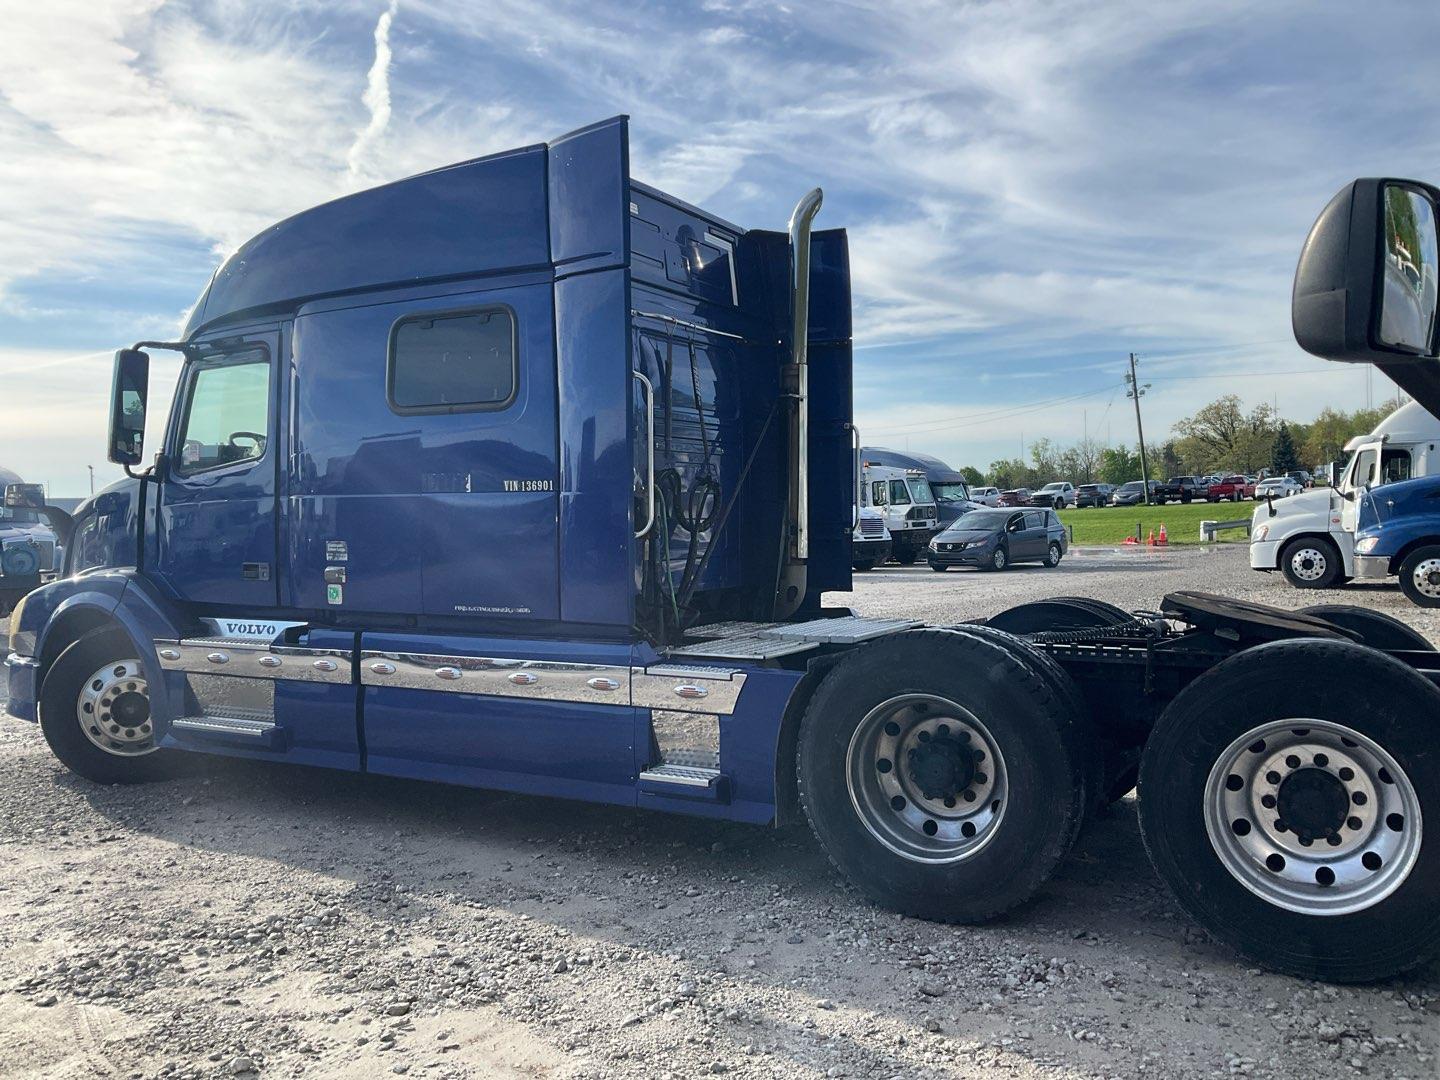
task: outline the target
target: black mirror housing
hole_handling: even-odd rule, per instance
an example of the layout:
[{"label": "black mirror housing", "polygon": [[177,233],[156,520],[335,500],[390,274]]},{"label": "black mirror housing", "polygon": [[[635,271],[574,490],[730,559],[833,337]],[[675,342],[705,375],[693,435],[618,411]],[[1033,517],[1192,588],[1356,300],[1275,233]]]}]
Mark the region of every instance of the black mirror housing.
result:
[{"label": "black mirror housing", "polygon": [[123,349],[115,352],[107,456],[109,461],[127,467],[139,464],[143,456],[144,432],[148,390],[149,353],[136,349]]},{"label": "black mirror housing", "polygon": [[1330,360],[1390,365],[1435,357],[1436,343],[1432,325],[1423,347],[1384,343],[1381,332],[1381,311],[1386,298],[1387,270],[1386,189],[1402,189],[1429,204],[1432,223],[1440,190],[1418,181],[1371,178],[1356,180],[1338,192],[1321,213],[1304,244],[1295,275],[1292,297],[1292,326],[1297,343],[1308,352]]}]

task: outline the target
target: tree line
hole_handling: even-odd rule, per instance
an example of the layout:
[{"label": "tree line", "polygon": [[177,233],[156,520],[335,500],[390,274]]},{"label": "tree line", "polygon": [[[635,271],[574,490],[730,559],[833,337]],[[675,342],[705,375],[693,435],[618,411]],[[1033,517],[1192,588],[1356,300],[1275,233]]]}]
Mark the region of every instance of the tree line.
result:
[{"label": "tree line", "polygon": [[[1281,419],[1271,405],[1263,402],[1246,412],[1238,395],[1228,393],[1174,424],[1169,439],[1146,447],[1151,480],[1180,475],[1223,473],[1255,474],[1266,468],[1282,473],[1298,469],[1312,470],[1343,456],[1343,447],[1354,435],[1370,433],[1401,401],[1397,398],[1374,408],[1346,412],[1328,406],[1309,424]],[[990,484],[1001,488],[1038,487],[1057,480],[1118,485],[1142,477],[1138,444],[1110,446],[1090,437],[1064,447],[1043,436],[1030,444],[1028,461],[1018,457],[993,461],[984,472],[970,465],[960,470],[971,484]]]}]

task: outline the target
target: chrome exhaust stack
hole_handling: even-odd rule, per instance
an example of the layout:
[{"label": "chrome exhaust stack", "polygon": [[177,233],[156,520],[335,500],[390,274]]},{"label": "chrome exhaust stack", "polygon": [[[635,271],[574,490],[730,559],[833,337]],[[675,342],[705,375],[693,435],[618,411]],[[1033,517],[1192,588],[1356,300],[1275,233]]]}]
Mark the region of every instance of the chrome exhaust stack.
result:
[{"label": "chrome exhaust stack", "polygon": [[791,361],[786,368],[784,389],[791,401],[787,558],[778,583],[774,616],[781,620],[793,613],[804,600],[806,589],[806,562],[808,553],[808,326],[812,223],[822,204],[824,192],[817,187],[802,197],[796,205],[789,221],[791,308]]}]

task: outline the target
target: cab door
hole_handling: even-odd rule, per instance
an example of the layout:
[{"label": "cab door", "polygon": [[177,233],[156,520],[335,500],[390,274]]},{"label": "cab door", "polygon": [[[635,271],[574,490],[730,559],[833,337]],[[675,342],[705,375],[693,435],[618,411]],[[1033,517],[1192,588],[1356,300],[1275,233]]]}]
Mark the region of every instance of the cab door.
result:
[{"label": "cab door", "polygon": [[188,363],[176,392],[176,403],[167,446],[167,466],[159,494],[156,574],[179,598],[196,603],[262,609],[277,603],[276,484],[279,449],[276,369],[281,335],[273,331],[227,340],[224,351],[214,351]]}]

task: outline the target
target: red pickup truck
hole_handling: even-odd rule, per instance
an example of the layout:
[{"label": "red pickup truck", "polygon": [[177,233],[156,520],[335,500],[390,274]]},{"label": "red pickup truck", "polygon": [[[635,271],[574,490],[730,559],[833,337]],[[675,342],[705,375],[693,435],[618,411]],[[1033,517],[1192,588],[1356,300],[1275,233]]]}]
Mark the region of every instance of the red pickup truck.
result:
[{"label": "red pickup truck", "polygon": [[1212,502],[1227,500],[1236,502],[1254,497],[1255,485],[1244,476],[1236,474],[1224,477],[1220,482],[1210,484],[1208,490],[1208,499]]}]

